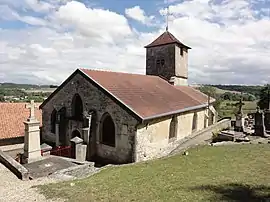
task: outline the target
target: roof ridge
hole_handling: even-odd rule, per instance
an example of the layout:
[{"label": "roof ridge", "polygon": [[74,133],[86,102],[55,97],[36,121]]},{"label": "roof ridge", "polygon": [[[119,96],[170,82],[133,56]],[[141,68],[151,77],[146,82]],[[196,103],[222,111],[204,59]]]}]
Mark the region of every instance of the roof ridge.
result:
[{"label": "roof ridge", "polygon": [[157,77],[161,78],[159,76],[153,75],[149,75],[136,73],[128,72],[120,72],[108,70],[99,70],[93,69],[79,68],[79,70],[84,71],[84,70],[88,71],[97,72],[105,72],[109,73],[124,74],[133,75],[142,76],[153,77]]}]

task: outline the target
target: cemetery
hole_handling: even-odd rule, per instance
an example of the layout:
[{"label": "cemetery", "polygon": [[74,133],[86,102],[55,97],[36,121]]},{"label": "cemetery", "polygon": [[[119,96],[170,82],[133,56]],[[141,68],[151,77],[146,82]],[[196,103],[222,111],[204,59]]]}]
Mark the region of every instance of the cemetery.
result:
[{"label": "cemetery", "polygon": [[256,113],[244,114],[241,107],[244,105],[241,98],[240,101],[235,105],[239,108],[235,114],[236,119],[231,121],[231,127],[221,131],[213,138],[213,145],[217,145],[228,144],[228,141],[232,143],[266,143],[270,142],[270,108],[262,111],[258,106]]},{"label": "cemetery", "polygon": [[[12,172],[20,179],[25,180],[30,180],[39,178],[43,177],[47,177],[51,175],[55,178],[63,180],[76,178],[75,176],[80,177],[84,177],[90,174],[98,171],[93,162],[86,161],[86,145],[83,144],[83,140],[76,136],[70,140],[71,142],[71,146],[62,147],[60,146],[51,146],[45,143],[41,143],[40,134],[40,122],[35,118],[34,109],[38,106],[32,101],[24,106],[30,110],[30,115],[28,119],[24,122],[25,127],[24,144],[23,152],[18,153],[15,158],[12,155],[13,152],[4,152],[0,150],[0,162],[5,166]],[[78,172],[80,175],[78,176]]]}]

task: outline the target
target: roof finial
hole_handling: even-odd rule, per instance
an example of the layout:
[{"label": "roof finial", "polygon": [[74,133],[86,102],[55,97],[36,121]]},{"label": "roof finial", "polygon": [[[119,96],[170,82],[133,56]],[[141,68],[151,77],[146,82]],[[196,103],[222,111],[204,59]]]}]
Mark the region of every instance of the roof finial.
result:
[{"label": "roof finial", "polygon": [[166,31],[168,31],[169,25],[169,6],[167,6],[167,7],[166,11],[167,9],[166,18]]}]

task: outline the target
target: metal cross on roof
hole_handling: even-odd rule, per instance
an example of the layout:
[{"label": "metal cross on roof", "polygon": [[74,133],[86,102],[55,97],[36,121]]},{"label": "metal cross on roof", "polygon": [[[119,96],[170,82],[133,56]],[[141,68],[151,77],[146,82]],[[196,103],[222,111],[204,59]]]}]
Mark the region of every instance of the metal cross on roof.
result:
[{"label": "metal cross on roof", "polygon": [[166,11],[166,31],[168,31],[169,25],[169,6],[167,6]]},{"label": "metal cross on roof", "polygon": [[25,105],[25,108],[30,109],[30,115],[28,119],[29,120],[34,120],[35,118],[35,108],[38,108],[38,105],[34,103],[34,100],[31,100],[30,103]]}]

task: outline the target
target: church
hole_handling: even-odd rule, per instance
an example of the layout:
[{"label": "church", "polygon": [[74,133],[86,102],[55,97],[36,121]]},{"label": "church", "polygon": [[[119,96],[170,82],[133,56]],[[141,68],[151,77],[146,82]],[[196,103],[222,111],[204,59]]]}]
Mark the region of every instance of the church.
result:
[{"label": "church", "polygon": [[216,112],[213,106],[215,100],[209,97],[188,85],[188,52],[191,48],[182,43],[167,30],[150,44],[146,46],[146,75],[84,69],[77,69],[39,106],[42,111],[42,140],[57,145],[71,145],[70,140],[75,137],[80,137],[87,146],[87,160],[99,158],[118,163],[131,163],[155,158],[166,155],[169,151],[175,147],[175,143],[215,123],[216,119]]}]

